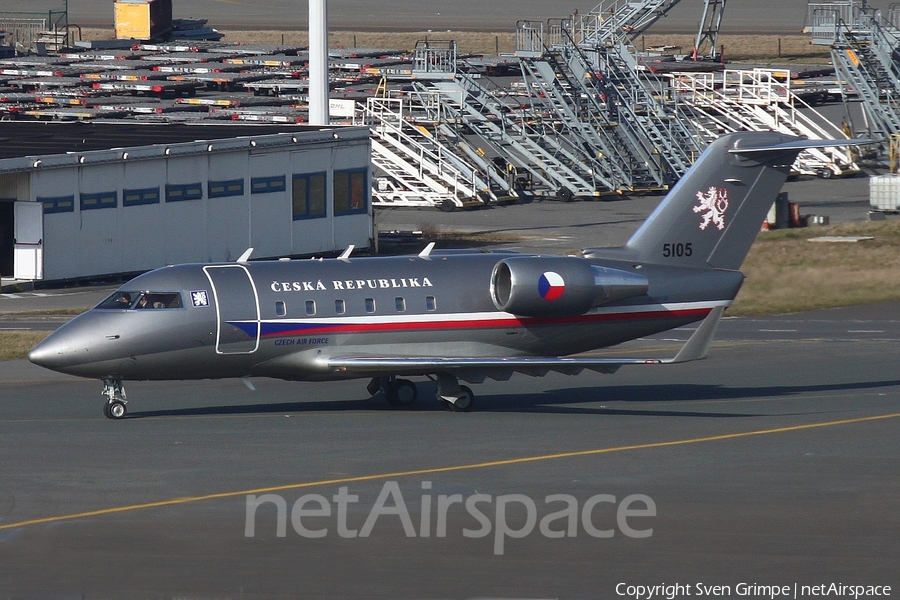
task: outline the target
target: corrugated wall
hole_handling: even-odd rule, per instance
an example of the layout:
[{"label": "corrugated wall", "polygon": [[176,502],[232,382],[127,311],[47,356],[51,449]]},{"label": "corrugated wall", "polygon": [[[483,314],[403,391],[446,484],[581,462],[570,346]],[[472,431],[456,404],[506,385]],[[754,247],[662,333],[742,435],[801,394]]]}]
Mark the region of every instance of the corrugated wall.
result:
[{"label": "corrugated wall", "polygon": [[[255,247],[253,257],[274,257],[332,252],[351,244],[366,248],[372,234],[372,212],[334,217],[331,200],[331,174],[334,169],[369,169],[368,143],[344,143],[339,147],[322,146],[292,151],[290,147],[181,156],[37,171],[31,173],[30,200],[72,196],[75,203],[71,212],[61,211],[44,214],[44,279],[59,279],[151,269],[181,262],[233,261],[250,246]],[[292,220],[292,175],[326,171],[329,187],[326,218]],[[239,181],[243,193],[210,198],[210,182]],[[270,189],[252,186],[262,178],[275,182]],[[110,206],[109,193],[116,194],[115,206]],[[8,175],[0,180],[0,185],[10,185]],[[278,179],[283,178],[283,188],[278,187]],[[199,186],[201,197],[195,197]]]}]

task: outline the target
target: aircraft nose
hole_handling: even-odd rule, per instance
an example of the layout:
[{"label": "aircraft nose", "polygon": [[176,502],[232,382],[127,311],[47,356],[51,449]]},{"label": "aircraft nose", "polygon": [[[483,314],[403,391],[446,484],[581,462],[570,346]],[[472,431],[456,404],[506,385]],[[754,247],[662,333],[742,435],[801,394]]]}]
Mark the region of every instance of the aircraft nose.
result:
[{"label": "aircraft nose", "polygon": [[51,334],[31,350],[28,354],[28,360],[35,364],[52,370],[56,370],[66,365],[66,359],[67,343],[56,334]]}]

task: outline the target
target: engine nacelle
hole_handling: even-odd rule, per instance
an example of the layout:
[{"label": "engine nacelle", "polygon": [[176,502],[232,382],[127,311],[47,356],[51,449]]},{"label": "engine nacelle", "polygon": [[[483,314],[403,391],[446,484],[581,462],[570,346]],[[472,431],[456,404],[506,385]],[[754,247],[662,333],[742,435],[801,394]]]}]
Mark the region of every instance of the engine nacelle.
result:
[{"label": "engine nacelle", "polygon": [[500,310],[521,316],[536,317],[561,317],[582,315],[592,308],[614,301],[645,294],[649,285],[645,276],[636,273],[594,265],[587,260],[578,257],[526,256],[505,258],[495,265],[491,278],[491,296],[496,307]]}]

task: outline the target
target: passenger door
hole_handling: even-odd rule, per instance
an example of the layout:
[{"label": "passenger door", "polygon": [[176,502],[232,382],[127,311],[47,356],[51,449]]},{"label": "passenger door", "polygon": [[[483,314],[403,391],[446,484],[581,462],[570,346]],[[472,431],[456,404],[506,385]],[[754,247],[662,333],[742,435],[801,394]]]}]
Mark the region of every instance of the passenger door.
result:
[{"label": "passenger door", "polygon": [[217,331],[216,350],[218,354],[249,354],[258,350],[260,334],[260,316],[257,289],[248,271],[242,264],[206,266],[204,270],[211,284],[217,312]]}]

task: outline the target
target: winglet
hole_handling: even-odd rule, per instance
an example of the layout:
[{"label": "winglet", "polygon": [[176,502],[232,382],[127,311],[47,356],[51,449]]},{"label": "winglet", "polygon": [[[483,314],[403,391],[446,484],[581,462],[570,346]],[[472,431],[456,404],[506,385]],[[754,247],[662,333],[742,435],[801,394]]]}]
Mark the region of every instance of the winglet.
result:
[{"label": "winglet", "polygon": [[236,261],[238,263],[243,263],[248,261],[254,249],[253,247],[249,247]]},{"label": "winglet", "polygon": [[725,308],[724,306],[714,307],[697,329],[673,359],[663,361],[670,364],[704,359],[707,355],[714,335]]},{"label": "winglet", "polygon": [[418,257],[426,260],[430,259],[430,254],[435,246],[436,242],[432,241],[418,254]]},{"label": "winglet", "polygon": [[344,262],[349,262],[349,258],[351,254],[355,247],[355,245],[351,244],[337,257],[339,261],[340,260]]}]

